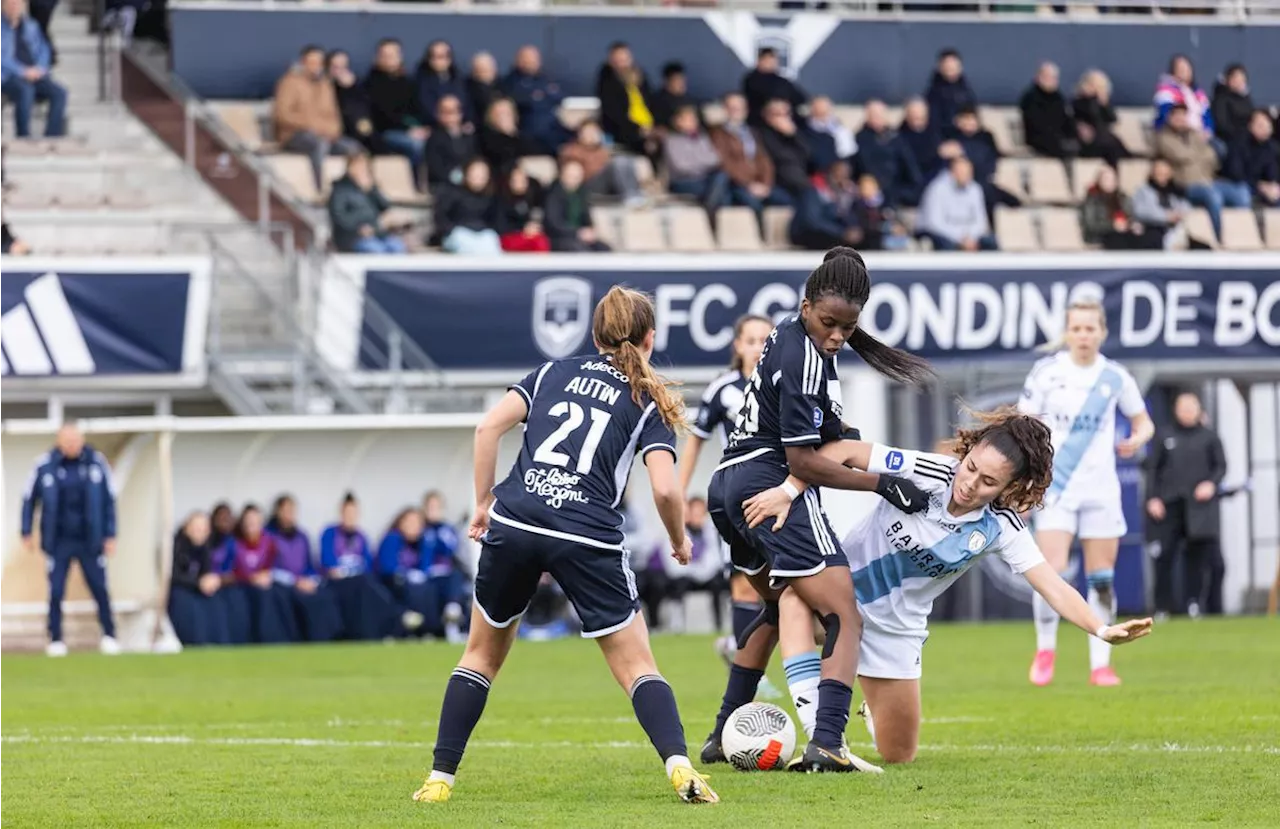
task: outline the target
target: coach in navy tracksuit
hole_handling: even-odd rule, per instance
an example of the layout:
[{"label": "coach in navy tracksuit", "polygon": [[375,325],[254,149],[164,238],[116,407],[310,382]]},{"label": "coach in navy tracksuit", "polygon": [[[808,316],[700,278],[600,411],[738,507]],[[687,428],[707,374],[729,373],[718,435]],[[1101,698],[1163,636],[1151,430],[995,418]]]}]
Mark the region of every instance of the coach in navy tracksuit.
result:
[{"label": "coach in navy tracksuit", "polygon": [[103,634],[100,647],[104,653],[118,653],[106,581],[105,556],[114,552],[116,529],[115,501],[109,464],[101,453],[86,445],[78,427],[68,424],[58,430],[55,449],[38,459],[24,495],[21,520],[24,545],[33,550],[32,529],[36,504],[41,502],[40,544],[49,560],[50,595],[48,625],[50,641],[47,651],[51,657],[65,655],[66,647],[62,640],[62,602],[71,561],[78,561],[97,606]]}]

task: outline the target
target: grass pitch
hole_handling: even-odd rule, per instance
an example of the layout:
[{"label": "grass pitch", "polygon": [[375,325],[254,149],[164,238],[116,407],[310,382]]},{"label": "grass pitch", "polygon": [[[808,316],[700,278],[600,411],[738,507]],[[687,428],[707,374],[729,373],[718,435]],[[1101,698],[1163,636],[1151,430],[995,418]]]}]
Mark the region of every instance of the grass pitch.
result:
[{"label": "grass pitch", "polygon": [[[519,643],[495,687],[449,804],[423,807],[409,800],[428,765],[443,686],[460,649],[434,643],[193,651],[176,656],[3,657],[3,822],[5,827],[462,827],[817,826],[822,825],[933,826],[1280,826],[1280,621],[1245,619],[1165,623],[1147,640],[1116,652],[1122,688],[1089,688],[1084,636],[1064,625],[1056,682],[1043,690],[1026,683],[1033,638],[1030,624],[937,626],[925,650],[925,721],[918,761],[876,777],[738,773],[718,765],[712,779],[724,802],[692,808],[677,802],[631,710],[591,642]],[[693,753],[710,727],[726,674],[706,637],[655,637],[659,665],[675,688]],[[850,724],[850,739],[868,758],[875,757],[859,721]]]}]

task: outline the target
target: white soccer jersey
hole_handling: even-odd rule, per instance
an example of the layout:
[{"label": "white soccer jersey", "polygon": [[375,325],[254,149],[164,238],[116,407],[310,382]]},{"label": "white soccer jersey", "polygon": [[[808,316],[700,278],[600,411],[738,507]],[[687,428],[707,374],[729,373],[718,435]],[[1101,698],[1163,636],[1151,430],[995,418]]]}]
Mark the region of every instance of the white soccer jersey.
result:
[{"label": "white soccer jersey", "polygon": [[907,478],[930,495],[929,509],[908,516],[882,500],[845,540],[843,546],[848,557],[861,613],[866,627],[890,633],[924,635],[933,602],[982,556],[996,553],[1019,575],[1045,560],[1032,536],[1013,510],[992,505],[955,517],[946,511],[958,462],[957,458],[873,444],[868,472],[893,474]]},{"label": "white soccer jersey", "polygon": [[1128,418],[1145,412],[1145,403],[1136,382],[1122,365],[1101,355],[1090,366],[1082,367],[1074,363],[1068,352],[1063,351],[1038,361],[1028,375],[1018,407],[1021,412],[1041,418],[1052,430],[1052,441],[1055,452],[1052,484],[1046,502],[1055,504],[1068,491],[1074,500],[1114,500],[1119,498],[1119,484],[1116,472],[1116,408]]}]

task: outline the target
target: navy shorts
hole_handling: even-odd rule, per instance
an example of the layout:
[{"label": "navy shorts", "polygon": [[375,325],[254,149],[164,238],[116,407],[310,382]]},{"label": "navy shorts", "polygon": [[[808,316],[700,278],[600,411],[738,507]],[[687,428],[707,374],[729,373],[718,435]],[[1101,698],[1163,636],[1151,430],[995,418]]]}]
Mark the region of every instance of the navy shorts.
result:
[{"label": "navy shorts", "polygon": [[708,506],[715,525],[730,547],[731,560],[736,568],[750,574],[761,572],[767,565],[770,578],[787,578],[813,575],[830,566],[848,567],[848,561],[822,508],[816,488],[811,487],[794,500],[783,528],[774,533],[771,520],[749,530],[741,505],[747,499],[786,480],[789,473],[787,465],[768,456],[720,467],[713,475],[709,489]]},{"label": "navy shorts", "polygon": [[493,520],[484,539],[475,582],[475,602],[490,625],[504,629],[520,618],[527,609],[536,591],[543,572],[548,572],[555,579],[574,608],[583,625],[582,636],[589,638],[604,636],[622,629],[632,622],[640,608],[634,575],[630,567],[629,553],[622,548],[610,549],[552,537],[506,525]]}]

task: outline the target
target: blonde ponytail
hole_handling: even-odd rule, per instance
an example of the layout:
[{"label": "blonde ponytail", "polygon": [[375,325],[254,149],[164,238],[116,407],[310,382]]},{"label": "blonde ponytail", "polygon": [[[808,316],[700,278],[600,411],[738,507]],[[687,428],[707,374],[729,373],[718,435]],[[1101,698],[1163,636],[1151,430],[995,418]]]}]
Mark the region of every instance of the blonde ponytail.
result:
[{"label": "blonde ponytail", "polygon": [[628,378],[633,400],[643,407],[646,394],[655,403],[659,414],[665,423],[678,433],[687,430],[683,399],[673,390],[673,385],[654,371],[642,349],[645,338],[655,327],[655,310],[647,294],[614,285],[597,305],[593,317],[593,337],[600,351],[612,356],[616,368]]}]

